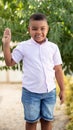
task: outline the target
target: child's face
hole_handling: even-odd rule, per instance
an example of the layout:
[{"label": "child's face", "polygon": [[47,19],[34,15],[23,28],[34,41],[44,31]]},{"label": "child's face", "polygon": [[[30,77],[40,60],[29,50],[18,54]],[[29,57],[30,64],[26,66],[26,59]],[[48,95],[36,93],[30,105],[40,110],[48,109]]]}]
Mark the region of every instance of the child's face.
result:
[{"label": "child's face", "polygon": [[42,20],[38,21],[34,20],[31,20],[29,26],[29,31],[30,35],[34,40],[40,44],[45,41],[48,31],[48,27],[49,28],[46,20]]}]

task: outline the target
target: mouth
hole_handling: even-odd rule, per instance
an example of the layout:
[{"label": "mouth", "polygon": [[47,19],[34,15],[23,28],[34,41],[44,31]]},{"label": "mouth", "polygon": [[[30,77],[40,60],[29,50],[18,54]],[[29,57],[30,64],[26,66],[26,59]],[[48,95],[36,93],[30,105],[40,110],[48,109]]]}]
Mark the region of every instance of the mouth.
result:
[{"label": "mouth", "polygon": [[41,43],[45,41],[45,38],[44,37],[40,35],[36,35],[35,37],[35,41],[39,43]]},{"label": "mouth", "polygon": [[35,38],[40,39],[43,37],[40,35],[36,35]]}]

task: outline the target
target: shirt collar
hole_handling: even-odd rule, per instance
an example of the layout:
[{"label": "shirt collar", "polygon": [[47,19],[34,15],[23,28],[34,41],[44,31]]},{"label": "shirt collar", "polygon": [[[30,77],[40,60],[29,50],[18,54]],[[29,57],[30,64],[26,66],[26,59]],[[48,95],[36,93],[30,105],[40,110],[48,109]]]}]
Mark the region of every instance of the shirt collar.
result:
[{"label": "shirt collar", "polygon": [[31,36],[31,39],[32,43],[39,45],[43,45],[47,43],[48,42],[48,38],[46,38],[45,42],[41,43],[43,44],[38,44]]}]

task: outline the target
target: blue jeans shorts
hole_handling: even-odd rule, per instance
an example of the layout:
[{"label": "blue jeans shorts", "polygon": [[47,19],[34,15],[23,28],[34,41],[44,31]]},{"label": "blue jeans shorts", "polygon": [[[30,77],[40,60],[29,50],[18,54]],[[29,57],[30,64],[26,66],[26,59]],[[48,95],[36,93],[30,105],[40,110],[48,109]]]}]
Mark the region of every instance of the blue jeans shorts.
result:
[{"label": "blue jeans shorts", "polygon": [[53,89],[51,92],[47,93],[40,93],[42,94],[34,93],[29,91],[24,88],[22,88],[22,102],[24,109],[24,119],[28,122],[32,123],[37,121],[38,120],[42,118],[47,121],[51,121],[53,120],[53,116],[54,108],[56,101],[56,89]]}]

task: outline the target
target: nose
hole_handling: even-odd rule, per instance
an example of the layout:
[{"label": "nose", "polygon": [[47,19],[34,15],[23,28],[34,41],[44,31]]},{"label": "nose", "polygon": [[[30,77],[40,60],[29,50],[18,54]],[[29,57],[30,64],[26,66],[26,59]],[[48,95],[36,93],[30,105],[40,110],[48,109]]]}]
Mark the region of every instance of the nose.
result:
[{"label": "nose", "polygon": [[37,33],[40,34],[41,33],[41,29],[37,29]]}]

